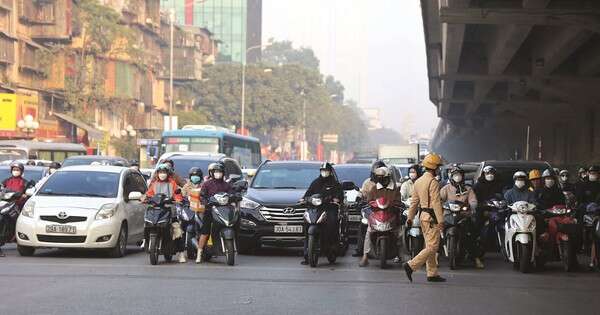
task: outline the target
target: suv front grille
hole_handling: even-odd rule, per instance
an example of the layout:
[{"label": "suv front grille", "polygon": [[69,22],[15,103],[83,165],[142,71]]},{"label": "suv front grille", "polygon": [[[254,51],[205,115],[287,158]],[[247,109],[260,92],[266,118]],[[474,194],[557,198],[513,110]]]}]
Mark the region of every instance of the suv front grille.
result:
[{"label": "suv front grille", "polygon": [[70,216],[65,219],[61,219],[56,216],[40,216],[40,219],[44,221],[54,222],[63,224],[68,223],[84,222],[87,221],[87,217],[81,216]]},{"label": "suv front grille", "polygon": [[293,208],[293,213],[286,213],[286,209],[289,209],[293,207],[280,208],[276,208],[262,207],[260,210],[261,215],[269,222],[278,223],[304,223],[303,216],[306,209],[304,208]]}]

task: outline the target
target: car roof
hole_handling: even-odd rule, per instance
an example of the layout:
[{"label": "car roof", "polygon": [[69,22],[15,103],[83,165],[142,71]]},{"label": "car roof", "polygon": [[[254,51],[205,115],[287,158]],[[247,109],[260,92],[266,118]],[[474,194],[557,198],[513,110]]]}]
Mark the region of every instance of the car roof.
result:
[{"label": "car roof", "polygon": [[65,159],[65,160],[70,159],[97,160],[101,159],[102,160],[122,160],[127,161],[124,158],[116,156],[93,155],[80,155],[78,156],[72,156]]},{"label": "car roof", "polygon": [[[47,166],[40,166],[24,165],[25,171],[30,170],[44,170],[48,168]],[[0,169],[9,169],[10,167],[10,165],[0,165]]]},{"label": "car roof", "polygon": [[321,161],[312,161],[292,160],[286,160],[284,161],[266,161],[265,164],[296,164],[315,165],[320,165],[324,163]]},{"label": "car roof", "polygon": [[168,152],[163,154],[159,157],[159,161],[161,161],[167,159],[171,159],[185,157],[187,156],[198,157],[198,158],[203,157],[206,159],[218,160],[222,158],[226,157],[226,155],[221,153],[214,153],[200,152],[186,151],[184,152]]},{"label": "car roof", "polygon": [[371,166],[370,164],[362,163],[346,163],[344,164],[339,164],[333,165],[335,169],[336,168],[371,168]]},{"label": "car roof", "polygon": [[69,171],[76,171],[95,172],[118,173],[120,173],[129,168],[118,166],[96,165],[80,165],[78,166],[69,166],[62,168],[61,167],[58,171],[62,172]]},{"label": "car roof", "polygon": [[518,167],[524,165],[538,165],[546,167],[548,167],[549,163],[545,161],[537,161],[517,160],[490,160],[482,162],[485,163],[482,165],[489,165],[503,167],[501,166],[512,167]]}]

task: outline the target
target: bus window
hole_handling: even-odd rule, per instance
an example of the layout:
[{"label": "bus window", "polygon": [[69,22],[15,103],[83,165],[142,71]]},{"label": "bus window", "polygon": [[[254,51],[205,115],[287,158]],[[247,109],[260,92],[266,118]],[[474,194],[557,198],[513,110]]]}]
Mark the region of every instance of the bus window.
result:
[{"label": "bus window", "polygon": [[249,167],[253,165],[252,156],[252,150],[249,148],[234,146],[230,157],[236,160],[244,167]]},{"label": "bus window", "polygon": [[66,157],[66,153],[65,152],[55,151],[54,153],[53,151],[53,156],[51,160],[54,161],[62,163]]},{"label": "bus window", "polygon": [[41,150],[37,152],[38,159],[42,160],[46,160],[53,161],[52,156],[52,152],[50,151],[41,151]]},{"label": "bus window", "polygon": [[262,161],[260,144],[256,143],[252,144],[251,146],[252,162],[249,167],[248,165],[247,167],[256,168],[260,165]]}]

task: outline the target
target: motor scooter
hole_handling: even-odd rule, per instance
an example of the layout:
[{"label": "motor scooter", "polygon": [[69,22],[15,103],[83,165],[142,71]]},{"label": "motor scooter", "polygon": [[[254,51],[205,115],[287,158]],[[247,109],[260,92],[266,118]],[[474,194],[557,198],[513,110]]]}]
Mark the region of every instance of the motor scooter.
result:
[{"label": "motor scooter", "polygon": [[536,266],[541,269],[546,262],[555,261],[561,261],[563,265],[564,270],[568,272],[576,269],[578,265],[577,258],[577,249],[580,243],[580,236],[582,233],[580,226],[572,215],[576,212],[564,205],[556,205],[549,209],[541,211],[547,226],[547,230],[539,236],[539,242],[541,250],[536,259]]},{"label": "motor scooter", "polygon": [[306,203],[308,207],[303,216],[306,227],[307,256],[309,264],[313,268],[317,266],[319,257],[322,255],[326,256],[330,264],[335,263],[339,250],[339,235],[335,234],[338,238],[333,240],[328,237],[327,224],[327,206],[332,204],[331,197],[325,197],[319,194],[315,194],[307,198]]},{"label": "motor scooter", "polygon": [[585,252],[589,253],[590,259],[590,268],[598,267],[600,263],[599,255],[600,247],[600,205],[596,203],[591,203],[586,206],[586,211],[583,218],[584,232],[584,240]]},{"label": "motor scooter", "polygon": [[529,272],[535,260],[535,254],[537,249],[536,236],[536,219],[532,213],[535,211],[536,205],[524,201],[519,201],[509,206],[512,213],[507,220],[505,224],[505,236],[504,245],[507,255],[509,261],[513,263],[513,267],[520,270],[523,274]]},{"label": "motor scooter", "polygon": [[18,204],[17,206],[18,201],[23,195],[19,192],[14,192],[5,188],[0,191],[0,246],[13,240],[15,232],[16,221],[20,211]]},{"label": "motor scooter", "polygon": [[370,208],[363,208],[362,215],[362,221],[367,223],[371,230],[370,241],[371,239],[371,248],[373,248],[374,256],[380,260],[380,267],[383,269],[387,267],[387,260],[395,258],[398,254],[398,248],[397,244],[398,236],[398,227],[400,223],[398,209],[390,206],[390,202],[383,197],[370,202]]},{"label": "motor scooter", "polygon": [[509,211],[506,201],[502,200],[501,195],[496,198],[493,198],[484,202],[482,208],[481,218],[483,221],[481,235],[482,244],[485,244],[484,248],[496,251],[500,251],[505,260],[509,260],[504,247],[505,227],[506,218]]},{"label": "motor scooter", "polygon": [[464,259],[466,253],[465,248],[465,244],[467,235],[466,222],[468,219],[469,206],[463,202],[457,201],[450,201],[443,204],[444,214],[444,230],[442,233],[442,239],[444,252],[449,261],[449,265],[450,269],[455,270],[460,262]]},{"label": "motor scooter", "polygon": [[158,264],[159,256],[163,254],[165,261],[170,262],[175,252],[175,244],[172,231],[173,216],[172,209],[173,200],[164,194],[157,194],[148,200],[149,207],[146,210],[144,219],[145,223],[144,229],[145,243],[145,249],[149,254],[150,263],[154,265]]},{"label": "motor scooter", "polygon": [[[421,228],[419,215],[416,215],[413,220],[411,226],[406,226],[404,230],[404,234],[405,248],[409,255],[413,258],[421,252],[424,246],[424,239]],[[403,215],[406,219],[408,217],[408,213],[411,203],[411,198],[407,199],[409,200],[403,201],[404,207]]]}]

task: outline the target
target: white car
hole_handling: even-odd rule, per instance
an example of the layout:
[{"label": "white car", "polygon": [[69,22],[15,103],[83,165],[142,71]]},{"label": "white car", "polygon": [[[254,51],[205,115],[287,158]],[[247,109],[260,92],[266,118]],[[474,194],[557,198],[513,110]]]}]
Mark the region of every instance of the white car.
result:
[{"label": "white car", "polygon": [[16,223],[17,246],[18,252],[23,256],[32,256],[36,248],[64,248],[107,249],[111,257],[121,257],[125,255],[127,244],[133,244],[142,240],[144,232],[144,215],[146,207],[139,199],[147,190],[146,182],[141,174],[124,167],[108,166],[86,166],[63,167],[53,174],[33,195],[24,206]]}]

